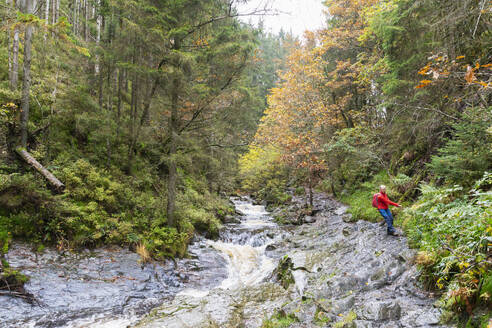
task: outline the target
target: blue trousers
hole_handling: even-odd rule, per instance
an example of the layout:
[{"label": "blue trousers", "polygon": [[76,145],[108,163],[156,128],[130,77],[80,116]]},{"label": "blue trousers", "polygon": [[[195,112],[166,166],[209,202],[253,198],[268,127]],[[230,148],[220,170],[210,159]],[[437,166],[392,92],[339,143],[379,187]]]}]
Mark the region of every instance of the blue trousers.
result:
[{"label": "blue trousers", "polygon": [[391,211],[388,209],[379,209],[380,214],[381,214],[385,221],[387,226],[387,231],[388,233],[392,233],[395,232],[395,228],[393,226],[393,217]]}]

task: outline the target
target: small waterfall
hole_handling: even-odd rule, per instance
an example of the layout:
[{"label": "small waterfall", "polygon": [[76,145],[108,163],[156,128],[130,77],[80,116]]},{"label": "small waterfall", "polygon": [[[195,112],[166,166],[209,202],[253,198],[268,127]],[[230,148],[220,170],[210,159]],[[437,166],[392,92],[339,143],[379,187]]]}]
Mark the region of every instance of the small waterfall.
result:
[{"label": "small waterfall", "polygon": [[274,262],[269,258],[265,256],[265,246],[257,247],[253,247],[249,245],[242,245],[220,242],[209,242],[212,246],[224,254],[228,263],[228,277],[222,283],[220,287],[224,289],[233,289],[253,285],[262,281],[266,276],[272,272],[275,267]]},{"label": "small waterfall", "polygon": [[[242,214],[240,223],[232,224],[227,225],[221,234],[219,241],[207,241],[208,245],[219,251],[226,261],[228,274],[227,278],[220,284],[219,288],[228,289],[234,289],[253,285],[261,282],[275,269],[275,265],[274,261],[265,255],[265,249],[271,239],[268,235],[268,231],[276,227],[264,206],[258,205],[253,205],[250,199],[240,199],[234,198],[232,200],[237,211]],[[185,290],[178,295],[192,295],[199,297],[206,295],[206,292],[193,290]]]},{"label": "small waterfall", "polygon": [[[232,289],[256,284],[262,281],[274,270],[275,266],[274,262],[265,255],[265,249],[267,245],[267,238],[266,234],[269,228],[275,227],[264,206],[258,205],[253,205],[251,200],[233,199],[237,211],[243,215],[239,224],[230,231],[228,241],[209,242],[210,245],[221,252],[228,262],[228,278],[223,281],[220,287],[226,289]],[[237,235],[237,230],[243,232]]]}]

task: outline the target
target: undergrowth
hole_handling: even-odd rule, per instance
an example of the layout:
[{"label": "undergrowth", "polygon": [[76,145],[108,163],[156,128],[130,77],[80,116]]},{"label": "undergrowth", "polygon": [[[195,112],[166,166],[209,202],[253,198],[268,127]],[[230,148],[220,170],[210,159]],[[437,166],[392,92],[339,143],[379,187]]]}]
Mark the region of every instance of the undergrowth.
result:
[{"label": "undergrowth", "polygon": [[438,187],[428,184],[422,184],[420,188],[422,195],[414,205],[403,212],[403,226],[407,234],[410,245],[420,250],[415,260],[421,269],[421,279],[427,288],[436,289],[444,292],[441,301],[443,307],[455,313],[465,313],[469,316],[473,314],[475,309],[492,305],[492,279],[490,257],[492,250],[492,173],[485,173],[484,177],[475,183],[472,189],[466,192],[461,186],[445,187]]},{"label": "undergrowth", "polygon": [[104,244],[128,245],[135,247],[140,244],[144,245],[153,258],[180,257],[185,256],[187,246],[196,230],[212,237],[217,236],[223,216],[233,213],[233,209],[229,203],[218,196],[209,192],[205,183],[198,178],[182,175],[183,187],[177,199],[177,214],[179,226],[175,228],[167,225],[165,213],[166,200],[160,190],[166,189],[156,182],[160,179],[148,172],[142,172],[135,178],[116,173],[110,174],[104,170],[99,169],[84,160],[60,163],[53,167],[53,173],[65,183],[66,189],[62,195],[54,195],[48,190],[40,177],[32,173],[0,174],[0,244],[7,248],[7,238],[13,237],[28,240],[40,245],[56,245],[60,248],[94,247]]}]

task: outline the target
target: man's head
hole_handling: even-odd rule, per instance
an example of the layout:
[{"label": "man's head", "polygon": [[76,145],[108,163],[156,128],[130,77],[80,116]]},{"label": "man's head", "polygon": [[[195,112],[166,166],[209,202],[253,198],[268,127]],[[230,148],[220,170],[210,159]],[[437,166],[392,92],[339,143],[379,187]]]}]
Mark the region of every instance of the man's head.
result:
[{"label": "man's head", "polygon": [[384,185],[380,185],[379,189],[381,193],[386,193],[386,186]]}]

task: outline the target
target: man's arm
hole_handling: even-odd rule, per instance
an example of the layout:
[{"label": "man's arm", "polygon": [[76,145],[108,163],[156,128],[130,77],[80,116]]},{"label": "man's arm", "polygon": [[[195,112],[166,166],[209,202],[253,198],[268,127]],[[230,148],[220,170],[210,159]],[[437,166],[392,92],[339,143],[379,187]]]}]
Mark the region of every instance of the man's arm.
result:
[{"label": "man's arm", "polygon": [[393,202],[389,199],[389,198],[388,196],[387,201],[387,203],[390,205],[398,207],[400,207],[402,206],[397,203]]}]

